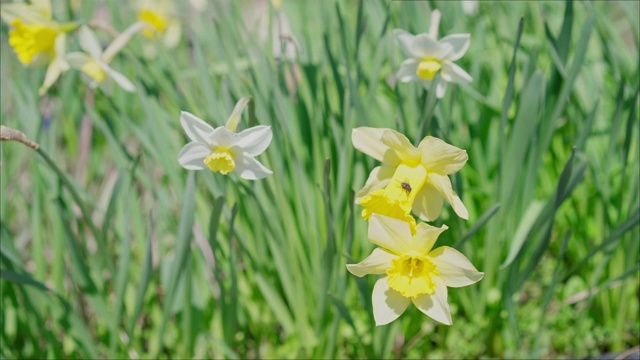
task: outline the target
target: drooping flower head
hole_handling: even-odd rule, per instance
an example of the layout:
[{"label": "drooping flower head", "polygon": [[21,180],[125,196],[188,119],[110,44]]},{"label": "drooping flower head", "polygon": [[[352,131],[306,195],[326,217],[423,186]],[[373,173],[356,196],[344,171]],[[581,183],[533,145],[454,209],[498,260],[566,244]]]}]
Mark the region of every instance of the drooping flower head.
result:
[{"label": "drooping flower head", "polygon": [[52,20],[51,5],[49,0],[36,0],[29,5],[20,3],[4,4],[0,7],[0,15],[4,21],[11,25],[11,29],[9,33],[9,43],[21,63],[27,66],[39,66],[47,63],[48,67],[43,84],[39,90],[41,96],[55,82],[62,72],[66,71],[69,67],[64,57],[66,38],[66,33],[75,29],[77,25],[73,23],[62,24]]},{"label": "drooping flower head", "polygon": [[465,256],[453,248],[445,246],[432,249],[438,237],[447,228],[444,224],[440,229],[421,222],[417,227],[416,235],[413,235],[407,222],[385,216],[373,215],[369,223],[368,236],[369,240],[380,247],[373,250],[371,255],[358,264],[348,264],[347,269],[354,275],[360,277],[370,274],[383,274],[387,275],[375,283],[372,296],[373,311],[376,325],[385,325],[397,319],[412,302],[422,312],[435,320],[450,326],[452,321],[447,298],[447,287],[461,287],[473,284],[482,279],[484,273],[478,271]]},{"label": "drooping flower head", "polygon": [[404,30],[398,29],[394,30],[395,37],[404,53],[408,58],[401,65],[396,75],[399,81],[406,82],[419,81],[428,90],[437,73],[440,72],[439,80],[436,86],[436,95],[438,99],[444,97],[448,82],[458,83],[464,85],[472,82],[472,77],[454,62],[460,59],[466,52],[470,45],[470,34],[454,34],[448,35],[437,41],[437,31],[440,15],[436,9],[432,14],[431,32],[413,35]]},{"label": "drooping flower head", "polygon": [[91,88],[102,86],[107,92],[111,92],[111,80],[115,81],[118,85],[126,91],[131,92],[135,90],[133,83],[120,73],[114,70],[108,65],[114,57],[127,43],[133,35],[149,25],[145,23],[139,22],[130,26],[113,40],[113,42],[103,51],[98,39],[92,30],[86,26],[82,26],[79,31],[79,41],[81,48],[87,53],[79,52],[75,52],[67,54],[67,60],[72,67],[78,69],[83,73],[83,77],[88,83]]},{"label": "drooping flower head", "polygon": [[201,170],[208,168],[212,171],[221,173],[224,175],[235,170],[243,179],[254,180],[261,179],[273,173],[254,158],[263,153],[271,142],[272,134],[270,126],[261,125],[249,128],[239,133],[234,132],[249,101],[249,98],[243,98],[238,101],[233,112],[224,127],[214,128],[191,113],[181,112],[181,124],[191,141],[183,147],[178,156],[178,161],[181,166],[189,170]]},{"label": "drooping flower head", "polygon": [[459,171],[469,159],[466,151],[446,143],[442,140],[431,136],[424,137],[416,149],[405,136],[391,129],[362,127],[352,130],[352,140],[354,148],[384,163],[373,169],[364,187],[356,195],[356,201],[365,208],[361,214],[365,220],[375,213],[399,219],[408,222],[415,234],[416,223],[414,218],[409,214],[412,210],[417,216],[426,221],[433,221],[438,217],[442,209],[445,198],[459,217],[468,219],[468,211],[453,189],[448,175]]}]

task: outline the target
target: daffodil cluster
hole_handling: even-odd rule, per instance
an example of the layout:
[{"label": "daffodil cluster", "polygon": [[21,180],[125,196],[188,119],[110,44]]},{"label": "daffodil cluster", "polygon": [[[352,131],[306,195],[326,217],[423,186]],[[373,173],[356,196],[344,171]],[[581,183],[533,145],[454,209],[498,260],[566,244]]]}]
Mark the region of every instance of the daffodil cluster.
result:
[{"label": "daffodil cluster", "polygon": [[[372,296],[374,318],[377,325],[385,325],[398,318],[412,302],[424,314],[444,324],[451,325],[452,321],[447,298],[447,287],[462,287],[478,282],[483,276],[464,255],[452,248],[444,246],[433,249],[438,236],[448,228],[445,224],[440,228],[417,222],[413,215],[424,221],[433,221],[438,218],[446,201],[457,215],[468,220],[468,211],[454,190],[448,176],[461,170],[468,160],[467,152],[432,136],[425,137],[416,148],[403,134],[390,129],[361,127],[352,130],[352,141],[355,148],[383,163],[372,170],[364,186],[356,195],[356,202],[363,207],[362,218],[369,221],[368,240],[379,247],[360,263],[347,265],[348,271],[359,277],[369,274],[385,275],[375,283]],[[434,79],[440,79],[436,85],[436,97],[444,97],[447,82],[467,83],[472,78],[452,62],[460,58],[469,47],[469,35],[450,35],[437,42],[437,30],[440,14],[436,10],[433,15],[430,33],[414,36],[403,30],[396,30],[395,34],[403,49],[411,58],[403,63],[397,75],[401,82],[420,80],[428,89]]]},{"label": "daffodil cluster", "polygon": [[[55,82],[61,74],[71,69],[76,69],[82,72],[83,78],[91,88],[101,87],[107,94],[111,92],[113,81],[126,91],[132,92],[136,87],[126,77],[111,68],[108,64],[136,33],[150,26],[149,24],[142,22],[135,23],[114,38],[112,43],[103,51],[97,37],[89,27],[74,22],[60,23],[53,20],[50,0],[34,0],[29,4],[19,3],[3,4],[0,8],[0,14],[3,20],[11,26],[9,34],[9,43],[20,62],[26,66],[38,66],[46,64],[47,69],[44,81],[38,92],[42,96]],[[80,48],[84,51],[67,53],[67,34],[77,32]]]}]

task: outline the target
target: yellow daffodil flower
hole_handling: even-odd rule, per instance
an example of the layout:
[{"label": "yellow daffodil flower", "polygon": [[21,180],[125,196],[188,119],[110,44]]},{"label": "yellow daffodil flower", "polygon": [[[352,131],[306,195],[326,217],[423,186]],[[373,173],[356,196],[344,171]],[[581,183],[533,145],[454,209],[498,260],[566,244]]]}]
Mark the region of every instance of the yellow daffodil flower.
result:
[{"label": "yellow daffodil flower", "polygon": [[448,175],[459,171],[468,159],[467,152],[448,144],[440,139],[429,136],[425,137],[416,149],[405,136],[391,129],[362,127],[352,130],[352,142],[356,149],[384,163],[384,164],[373,169],[364,187],[356,195],[356,202],[364,207],[362,215],[365,220],[375,213],[399,219],[409,223],[415,233],[416,221],[409,213],[412,211],[424,221],[434,221],[441,212],[444,199],[452,206],[457,215],[464,219],[468,219],[468,211],[453,189]]},{"label": "yellow daffodil flower", "polygon": [[3,4],[0,8],[0,15],[4,21],[11,25],[11,29],[9,33],[9,43],[21,63],[27,66],[36,66],[48,64],[44,81],[39,90],[39,94],[43,95],[51,85],[55,82],[62,72],[68,70],[69,66],[64,57],[65,53],[66,33],[77,28],[74,23],[61,24],[52,20],[51,5],[48,0],[38,0],[29,5],[20,3],[10,4]]},{"label": "yellow daffodil flower", "polygon": [[179,42],[181,34],[180,22],[173,15],[173,5],[171,1],[167,0],[142,0],[138,2],[138,21],[149,23],[150,27],[146,28],[142,31],[142,35],[149,39],[154,39],[158,38],[169,48],[175,47]]},{"label": "yellow daffodil flower", "polygon": [[98,39],[91,29],[83,25],[79,31],[79,39],[80,47],[87,53],[79,52],[75,52],[67,54],[67,60],[72,67],[78,69],[83,73],[83,77],[88,83],[91,88],[102,86],[105,91],[110,92],[112,86],[110,80],[114,81],[122,88],[126,91],[131,92],[135,90],[135,86],[125,76],[114,70],[108,65],[114,57],[138,31],[148,27],[147,23],[139,22],[132,25],[115,38],[111,44],[103,51]]},{"label": "yellow daffodil flower", "polygon": [[191,142],[183,147],[178,156],[178,161],[181,166],[189,170],[201,170],[208,168],[212,171],[221,173],[225,175],[232,171],[238,172],[239,176],[248,180],[258,180],[273,173],[254,158],[264,152],[272,140],[272,134],[270,126],[256,126],[245,130],[239,133],[234,132],[249,101],[249,98],[242,98],[238,102],[224,127],[214,128],[189,112],[181,112],[181,124]]},{"label": "yellow daffodil flower", "polygon": [[412,236],[409,224],[400,220],[383,216],[373,215],[369,223],[368,236],[370,241],[380,247],[373,250],[371,255],[358,264],[348,264],[346,269],[359,278],[369,274],[387,274],[375,283],[372,296],[374,318],[377,326],[388,324],[395,320],[404,312],[411,302],[422,312],[433,319],[447,325],[451,325],[452,321],[447,298],[447,287],[463,287],[480,281],[485,274],[478,271],[465,256],[453,248],[445,246],[432,249],[438,237],[447,228],[444,224],[440,229],[421,222],[417,227],[417,232]]},{"label": "yellow daffodil flower", "polygon": [[396,75],[397,79],[402,82],[419,81],[428,91],[437,73],[440,72],[439,80],[436,86],[436,95],[438,99],[444,97],[449,82],[465,85],[472,81],[472,77],[464,70],[453,62],[459,60],[466,52],[470,45],[470,34],[451,34],[437,41],[437,32],[440,16],[440,11],[433,11],[431,19],[432,23],[430,33],[413,35],[404,30],[398,29],[394,30],[394,34],[403,51],[409,58],[402,63]]}]

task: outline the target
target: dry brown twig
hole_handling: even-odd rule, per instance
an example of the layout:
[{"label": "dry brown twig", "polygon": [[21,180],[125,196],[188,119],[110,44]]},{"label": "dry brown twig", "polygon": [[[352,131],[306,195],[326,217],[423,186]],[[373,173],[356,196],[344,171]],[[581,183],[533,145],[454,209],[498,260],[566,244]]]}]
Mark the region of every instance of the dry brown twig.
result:
[{"label": "dry brown twig", "polygon": [[39,144],[36,143],[27,138],[25,134],[18,130],[1,125],[0,126],[0,141],[17,141],[35,150],[39,150]]}]

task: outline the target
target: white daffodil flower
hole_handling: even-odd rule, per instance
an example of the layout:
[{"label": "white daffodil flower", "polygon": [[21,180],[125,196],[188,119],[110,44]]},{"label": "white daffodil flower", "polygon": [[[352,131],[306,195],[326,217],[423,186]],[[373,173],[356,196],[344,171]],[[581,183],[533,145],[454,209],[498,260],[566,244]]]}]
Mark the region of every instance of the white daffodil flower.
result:
[{"label": "white daffodil flower", "polygon": [[238,172],[239,176],[248,180],[258,180],[270,175],[271,171],[254,158],[264,152],[272,140],[272,132],[270,126],[261,125],[249,128],[239,133],[235,132],[243,111],[249,102],[249,98],[242,98],[238,102],[224,127],[214,128],[191,113],[182,112],[180,122],[191,142],[182,148],[178,156],[178,161],[181,166],[189,170],[202,170],[206,168],[224,175],[232,171]]},{"label": "white daffodil flower", "polygon": [[428,91],[437,73],[440,72],[439,80],[436,86],[436,95],[438,99],[444,97],[449,82],[465,85],[474,80],[467,72],[453,62],[464,56],[470,45],[470,34],[454,34],[448,35],[437,41],[437,25],[440,17],[439,12],[434,11],[430,33],[413,35],[404,30],[398,29],[393,31],[403,51],[410,58],[403,61],[396,75],[397,79],[402,82],[419,81]]},{"label": "white daffodil flower", "polygon": [[[138,21],[144,22],[151,25],[142,31],[142,35],[149,40],[159,40],[169,49],[175,48],[178,44],[182,34],[181,25],[179,20],[175,13],[174,1],[170,0],[139,0],[137,3],[137,9]],[[154,58],[157,54],[157,50],[154,42],[145,42],[143,45],[143,53],[149,58]],[[192,0],[191,3],[197,11],[203,11],[207,1],[198,1]]]},{"label": "white daffodil flower", "polygon": [[83,77],[88,83],[91,88],[101,87],[109,93],[112,87],[111,80],[115,81],[118,85],[126,91],[131,92],[135,90],[134,84],[123,75],[113,69],[108,65],[114,57],[136,33],[148,26],[146,23],[138,22],[130,26],[113,40],[113,42],[103,51],[98,39],[92,30],[86,26],[82,26],[79,31],[79,41],[81,48],[87,53],[79,52],[69,53],[66,58],[71,67],[78,69],[83,73]]},{"label": "white daffodil flower", "polygon": [[478,271],[465,256],[453,248],[445,246],[432,249],[440,233],[447,229],[446,224],[439,228],[423,223],[418,224],[416,234],[412,235],[409,224],[403,221],[385,216],[373,215],[369,224],[368,235],[370,241],[380,247],[373,250],[371,255],[358,264],[348,264],[346,269],[359,278],[369,274],[384,274],[388,275],[376,282],[372,293],[373,314],[377,326],[388,324],[398,318],[408,307],[411,302],[422,312],[433,319],[447,325],[451,325],[452,321],[447,298],[447,287],[461,287],[473,284],[481,280],[485,274]]},{"label": "white daffodil flower", "polygon": [[427,136],[420,143],[417,148],[402,134],[390,129],[381,128],[359,127],[352,130],[352,142],[356,149],[382,162],[382,166],[374,167],[364,187],[356,195],[355,201],[364,207],[362,215],[365,220],[375,213],[395,218],[408,222],[415,233],[416,220],[408,213],[412,211],[424,221],[433,221],[440,215],[445,198],[457,215],[468,220],[468,211],[453,189],[448,175],[458,172],[466,164],[468,157],[466,151],[449,144],[438,138]]}]

